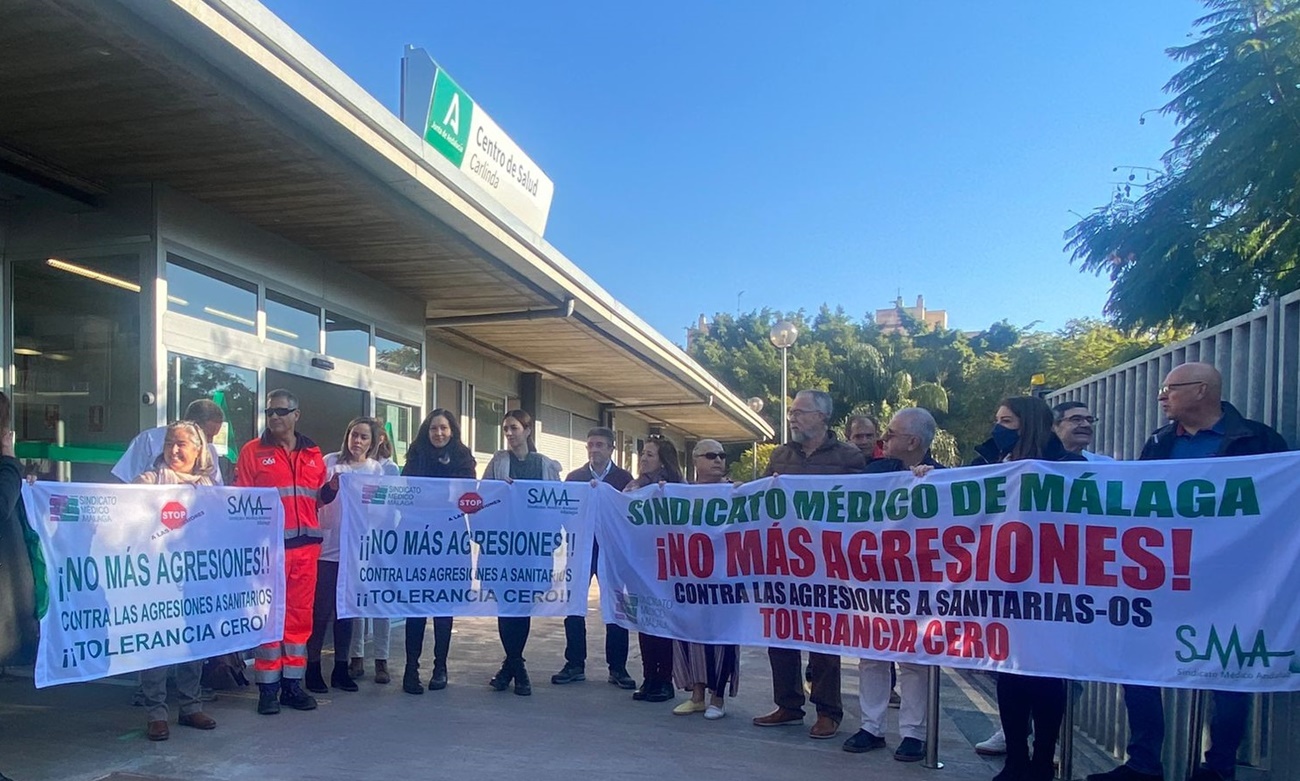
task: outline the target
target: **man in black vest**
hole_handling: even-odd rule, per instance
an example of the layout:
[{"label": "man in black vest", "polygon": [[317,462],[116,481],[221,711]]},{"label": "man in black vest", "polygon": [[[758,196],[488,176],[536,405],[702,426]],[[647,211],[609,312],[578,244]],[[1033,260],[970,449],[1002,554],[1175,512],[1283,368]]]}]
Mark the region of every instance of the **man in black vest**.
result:
[{"label": "man in black vest", "polygon": [[[621,492],[633,478],[632,474],[612,463],[615,439],[615,433],[610,428],[596,427],[588,431],[586,448],[590,460],[587,464],[572,471],[566,477],[566,481],[583,482],[605,482]],[[551,683],[558,685],[584,681],[587,646],[585,616],[567,616],[564,621],[566,640],[565,656],[566,662],[561,671],[551,677]],[[609,669],[608,682],[624,689],[636,689],[636,683],[628,673],[626,667],[629,650],[629,630],[614,624],[606,624],[605,656]],[[593,553],[590,576],[595,577],[598,549],[593,541]]]}]

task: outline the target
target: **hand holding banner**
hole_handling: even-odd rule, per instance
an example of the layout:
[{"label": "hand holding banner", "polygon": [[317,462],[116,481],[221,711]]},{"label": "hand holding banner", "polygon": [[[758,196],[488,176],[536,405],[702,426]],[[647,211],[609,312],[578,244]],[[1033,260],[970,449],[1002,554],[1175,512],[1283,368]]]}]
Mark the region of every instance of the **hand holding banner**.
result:
[{"label": "hand holding banner", "polygon": [[27,517],[39,536],[48,567],[49,610],[40,619],[40,641],[35,673],[36,687],[89,680],[243,650],[280,638],[283,634],[284,590],[283,510],[275,489],[210,487],[110,485],[39,482],[22,488]]}]

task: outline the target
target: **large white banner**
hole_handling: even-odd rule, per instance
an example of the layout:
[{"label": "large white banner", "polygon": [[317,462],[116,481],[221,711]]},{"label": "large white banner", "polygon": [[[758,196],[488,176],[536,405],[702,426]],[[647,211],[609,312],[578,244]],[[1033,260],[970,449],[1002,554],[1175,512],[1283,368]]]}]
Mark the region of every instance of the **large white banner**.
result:
[{"label": "large white banner", "polygon": [[1240,458],[1150,462],[1074,463],[1021,462],[982,468],[939,470],[919,480],[910,474],[771,478],[743,485],[649,487],[631,495],[600,489],[584,509],[597,522],[604,619],[629,628],[690,641],[798,648],[860,657],[1160,686],[1258,691],[1300,690],[1300,453]]},{"label": "large white banner", "polygon": [[47,569],[49,608],[40,619],[40,640],[34,680],[37,687],[88,680],[247,649],[282,637],[284,616],[283,510],[275,489],[257,488],[111,485],[40,482],[22,488],[27,517],[40,538]]},{"label": "large white banner", "polygon": [[591,487],[585,483],[485,481],[343,474],[339,485],[343,519],[337,605],[341,617],[500,616],[563,616],[585,614],[593,541],[590,520],[578,512]]}]

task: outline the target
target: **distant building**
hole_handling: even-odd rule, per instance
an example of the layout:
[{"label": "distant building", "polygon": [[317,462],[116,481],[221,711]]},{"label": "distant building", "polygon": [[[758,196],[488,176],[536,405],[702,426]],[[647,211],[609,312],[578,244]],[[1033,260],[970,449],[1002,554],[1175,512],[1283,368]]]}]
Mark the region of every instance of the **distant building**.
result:
[{"label": "distant building", "polygon": [[876,325],[885,333],[901,332],[904,328],[903,321],[904,314],[932,329],[948,329],[947,310],[926,310],[923,296],[918,295],[915,307],[905,307],[901,295],[896,299],[894,307],[875,311],[874,320]]}]

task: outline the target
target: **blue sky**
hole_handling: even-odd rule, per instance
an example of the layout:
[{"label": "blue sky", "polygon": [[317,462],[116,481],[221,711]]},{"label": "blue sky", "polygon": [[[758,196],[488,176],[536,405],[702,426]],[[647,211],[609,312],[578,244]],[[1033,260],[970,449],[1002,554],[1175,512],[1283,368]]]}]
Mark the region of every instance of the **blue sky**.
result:
[{"label": "blue sky", "polygon": [[794,4],[759,0],[723,3],[498,2],[450,4],[416,0],[264,0],[268,7],[395,113],[398,105],[400,59],[404,43],[425,47],[555,182],[546,237],[623,303],[679,344],[699,314],[764,307],[813,310],[825,301],[860,317],[902,295],[909,305],[922,293],[929,308],[948,310],[950,327],[974,331],[1000,319],[1058,329],[1068,318],[1100,315],[1109,284],[1069,265],[1061,234],[1082,214],[1106,202],[1123,176],[1114,166],[1158,166],[1176,127],[1161,114],[1140,115],[1167,102],[1163,86],[1177,68],[1164,49],[1183,44],[1204,7],[1191,0],[1127,0],[901,3],[878,1]]}]

